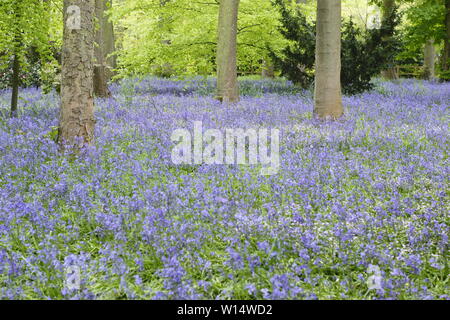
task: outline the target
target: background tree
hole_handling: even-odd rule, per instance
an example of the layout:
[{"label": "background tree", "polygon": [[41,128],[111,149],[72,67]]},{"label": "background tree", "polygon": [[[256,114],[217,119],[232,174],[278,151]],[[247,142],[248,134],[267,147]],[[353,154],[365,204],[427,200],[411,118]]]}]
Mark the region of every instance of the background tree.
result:
[{"label": "background tree", "polygon": [[11,117],[17,116],[18,112],[18,101],[21,73],[29,67],[29,61],[27,61],[27,56],[31,51],[40,56],[43,61],[49,58],[49,43],[48,39],[49,21],[49,2],[42,0],[24,0],[20,1],[12,0],[1,0],[0,5],[0,65],[2,68],[11,64],[12,66],[12,78],[10,84],[12,88],[11,103]]},{"label": "background tree", "polygon": [[[343,94],[357,94],[373,88],[372,78],[378,75],[390,62],[394,53],[390,48],[397,50],[397,42],[394,46],[385,44],[384,36],[387,31],[379,26],[366,28],[369,23],[369,18],[362,15],[362,18],[344,17],[341,38],[341,82]],[[280,33],[287,39],[287,44],[278,54],[273,52],[272,57],[281,74],[303,88],[309,88],[314,79],[316,36],[316,28],[315,21],[309,20],[303,7],[292,6],[283,0],[274,0],[276,7],[280,10],[281,18]],[[396,28],[400,21],[396,15],[391,15],[390,28]]]},{"label": "background tree", "polygon": [[64,0],[64,33],[63,38],[62,61],[61,105],[58,141],[61,146],[69,145],[79,149],[93,140],[95,122],[94,113],[93,88],[94,35],[95,0]]},{"label": "background tree", "polygon": [[[396,14],[397,7],[395,0],[382,0],[382,4],[381,9],[382,13],[381,28],[385,30],[384,41],[387,50],[391,50],[390,46],[395,42],[394,36],[395,32],[395,28],[392,28],[391,22],[392,20],[392,16]],[[387,79],[398,79],[399,75],[396,66],[395,59],[395,55],[394,53],[389,62],[389,67],[382,71],[382,76]]]},{"label": "background tree", "polygon": [[445,19],[444,24],[445,28],[444,43],[444,47],[442,57],[442,71],[446,74],[445,79],[450,79],[450,25],[450,0],[444,0],[445,2]]},{"label": "background tree", "polygon": [[[164,2],[164,6],[160,6],[160,0],[132,0],[120,1],[116,0],[111,11],[111,15],[114,22],[116,34],[116,45],[121,47],[117,58],[119,77],[124,76],[152,74],[160,76],[174,75],[181,76],[200,75],[204,76],[216,74],[216,62],[218,23],[217,24],[219,1],[201,1],[181,0]],[[285,39],[280,35],[277,27],[279,23],[279,13],[268,0],[239,0],[239,26],[237,30],[237,70],[239,75],[256,74],[261,73],[264,61],[270,62],[268,47],[277,52],[285,43]],[[171,65],[170,75],[160,68],[165,65]]]},{"label": "background tree", "polygon": [[[444,61],[445,51],[445,41],[447,34],[445,23],[446,15],[445,0],[404,0],[405,4],[405,16],[402,33],[403,33],[403,49],[399,56],[400,60],[406,61],[412,64],[423,65],[422,76],[428,79],[431,66],[431,61],[435,61],[435,58],[431,58],[431,55],[436,55],[433,51],[442,49],[441,60]],[[446,79],[450,78],[450,74],[446,74],[444,66],[441,64],[440,68],[436,69],[437,76],[442,79]]]},{"label": "background tree", "polygon": [[434,43],[434,39],[430,39],[426,41],[424,48],[424,69],[423,73],[424,79],[429,80],[433,80],[435,77],[435,59],[436,57]]},{"label": "background tree", "polygon": [[115,58],[113,54],[115,50],[114,41],[114,32],[113,25],[106,14],[107,9],[111,7],[112,0],[95,0],[96,30],[95,39],[96,43],[95,50],[95,56],[96,62],[94,68],[94,95],[101,97],[109,97],[111,94],[108,88],[108,83],[111,79],[113,73],[112,71],[115,67]]},{"label": "background tree", "polygon": [[320,118],[329,118],[336,119],[342,116],[343,112],[340,75],[341,75],[341,0],[318,0],[317,5],[317,21],[316,44],[316,60],[314,106],[314,114]]},{"label": "background tree", "polygon": [[236,60],[237,52],[237,29],[239,0],[220,0],[219,13],[218,35],[217,56],[217,99],[226,102],[236,102],[239,98],[239,93],[237,79],[237,64]]},{"label": "background tree", "polygon": [[[10,112],[11,117],[16,117],[18,110],[18,94],[20,82],[19,83],[20,63],[20,47],[22,47],[22,31],[17,28],[14,36],[13,59],[13,66],[12,71],[13,69],[12,81],[11,86],[12,84],[11,105],[11,114]],[[20,18],[20,11],[16,4],[14,15],[19,21]]]},{"label": "background tree", "polygon": [[274,5],[280,13],[280,22],[279,30],[282,36],[287,40],[285,46],[279,52],[271,51],[271,58],[274,60],[276,68],[280,70],[282,75],[304,88],[306,88],[313,82],[314,76],[315,50],[316,46],[315,23],[309,22],[303,8],[297,6],[292,7],[283,0],[273,0]]}]

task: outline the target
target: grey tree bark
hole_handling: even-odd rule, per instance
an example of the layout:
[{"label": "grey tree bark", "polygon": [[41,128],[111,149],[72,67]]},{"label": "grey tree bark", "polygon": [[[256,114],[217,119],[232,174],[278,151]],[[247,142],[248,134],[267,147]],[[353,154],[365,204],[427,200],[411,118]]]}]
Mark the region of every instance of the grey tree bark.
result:
[{"label": "grey tree bark", "polygon": [[217,99],[224,102],[235,102],[239,100],[239,92],[237,78],[237,26],[238,16],[239,0],[220,0],[219,13],[218,38],[217,55]]},{"label": "grey tree bark", "polygon": [[342,116],[343,112],[340,75],[341,75],[341,0],[317,0],[317,26],[316,49],[315,76],[315,91],[314,98],[315,102],[314,111],[315,116],[322,119],[336,119]]},{"label": "grey tree bark", "polygon": [[93,86],[94,37],[94,26],[95,0],[64,0],[64,26],[62,56],[62,72],[61,95],[62,102],[60,112],[60,119],[58,137],[58,141],[64,151],[66,146],[71,146],[77,149],[93,142],[95,122],[94,113]]},{"label": "grey tree bark", "polygon": [[424,71],[423,75],[424,79],[428,80],[432,80],[435,79],[435,57],[436,57],[434,44],[434,40],[430,39],[426,42],[424,49]]},{"label": "grey tree bark", "polygon": [[96,60],[94,68],[94,94],[99,97],[109,97],[111,94],[108,88],[108,84],[113,74],[112,70],[115,68],[115,58],[111,54],[115,51],[114,44],[114,35],[113,26],[105,14],[106,11],[111,4],[111,0],[95,0],[96,31],[95,36],[95,40],[96,44],[95,49],[95,56]]}]

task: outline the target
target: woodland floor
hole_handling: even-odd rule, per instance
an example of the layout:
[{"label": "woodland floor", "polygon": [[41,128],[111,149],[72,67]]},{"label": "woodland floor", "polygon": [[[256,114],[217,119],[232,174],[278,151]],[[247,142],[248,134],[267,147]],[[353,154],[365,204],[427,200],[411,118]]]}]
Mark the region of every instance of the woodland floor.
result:
[{"label": "woodland floor", "polygon": [[[375,89],[365,94],[343,98],[347,116],[340,121],[319,123],[311,117],[312,95],[282,81],[245,80],[241,82],[242,98],[238,105],[228,108],[213,99],[214,82],[199,79],[180,81],[146,79],[125,81],[112,85],[113,99],[96,99],[96,145],[75,156],[61,156],[54,141],[58,119],[59,97],[54,93],[45,95],[38,89],[23,89],[21,93],[19,119],[6,118],[11,91],[0,91],[0,252],[0,299],[132,299],[387,299],[450,299],[449,260],[450,208],[449,175],[449,115],[450,85],[418,81],[378,82]],[[203,121],[203,128],[277,128],[281,130],[280,169],[277,175],[260,176],[258,166],[208,165],[177,166],[171,163],[171,132],[177,128],[192,128],[193,121]],[[68,290],[66,284],[68,266],[78,266],[81,271],[81,290]],[[368,282],[370,276],[380,277],[380,289],[370,289]]]}]

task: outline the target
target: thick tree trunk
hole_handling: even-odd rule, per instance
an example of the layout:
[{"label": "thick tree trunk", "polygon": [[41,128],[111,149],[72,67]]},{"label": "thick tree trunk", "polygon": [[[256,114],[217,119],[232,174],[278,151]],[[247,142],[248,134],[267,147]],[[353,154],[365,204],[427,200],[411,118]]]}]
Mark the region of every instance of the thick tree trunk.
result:
[{"label": "thick tree trunk", "polygon": [[[383,0],[382,7],[382,23],[385,23],[391,16],[394,10],[396,5],[395,0]],[[387,79],[394,80],[399,78],[398,70],[394,66],[390,68],[381,72],[383,78]]]},{"label": "thick tree trunk", "polygon": [[110,96],[111,94],[108,88],[108,82],[112,74],[110,70],[111,66],[108,64],[107,57],[112,51],[107,50],[112,50],[111,45],[111,39],[107,39],[113,35],[110,29],[112,25],[104,14],[107,9],[107,0],[95,0],[95,11],[97,30],[96,28],[95,39],[96,44],[95,49],[95,56],[96,60],[94,68],[94,93],[96,96],[105,98]]},{"label": "thick tree trunk", "polygon": [[62,74],[61,97],[62,101],[60,113],[60,119],[58,141],[63,148],[68,145],[78,149],[93,141],[95,121],[94,114],[93,87],[94,34],[94,28],[95,0],[64,0],[64,29],[62,55]]},{"label": "thick tree trunk", "polygon": [[218,35],[217,60],[217,99],[224,102],[236,102],[239,98],[239,94],[237,78],[237,27],[239,0],[220,0]]},{"label": "thick tree trunk", "polygon": [[424,79],[428,80],[432,80],[435,79],[435,57],[436,57],[435,53],[434,40],[431,39],[426,42],[424,50],[424,71],[423,75]]},{"label": "thick tree trunk", "polygon": [[450,0],[445,0],[445,4],[446,12],[445,19],[446,37],[444,42],[444,46],[442,58],[442,70],[447,72],[450,68]]},{"label": "thick tree trunk", "polygon": [[18,95],[20,82],[19,78],[20,68],[20,61],[17,53],[14,56],[13,65],[12,86],[11,107],[11,117],[17,117],[18,113]]},{"label": "thick tree trunk", "polygon": [[317,27],[316,48],[315,81],[315,103],[314,112],[315,116],[322,119],[327,118],[336,119],[342,116],[343,112],[340,75],[341,75],[341,0],[318,0],[317,5]]}]

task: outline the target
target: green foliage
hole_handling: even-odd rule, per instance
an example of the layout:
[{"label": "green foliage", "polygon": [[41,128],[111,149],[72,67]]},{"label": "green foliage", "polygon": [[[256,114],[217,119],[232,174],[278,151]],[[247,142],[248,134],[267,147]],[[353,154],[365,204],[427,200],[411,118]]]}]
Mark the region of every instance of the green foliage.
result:
[{"label": "green foliage", "polygon": [[271,52],[271,57],[275,64],[282,74],[295,83],[304,88],[311,84],[314,78],[315,48],[316,43],[315,30],[315,25],[307,21],[307,17],[299,11],[298,7],[294,9],[289,8],[283,0],[276,0],[272,2],[280,10],[282,27],[280,28],[280,32],[286,39],[290,41],[288,45],[281,50],[281,54],[277,56],[276,52]]},{"label": "green foliage", "polygon": [[418,50],[422,50],[425,42],[430,39],[434,39],[438,43],[444,40],[445,36],[445,28],[444,24],[445,16],[445,11],[444,0],[421,0],[416,1],[405,10],[405,14],[406,20],[403,28],[404,32],[405,49],[401,57],[409,57],[418,58],[415,54]]},{"label": "green foliage", "polygon": [[[377,53],[368,51],[368,40],[373,38],[363,33],[360,29],[356,28],[352,20],[350,20],[343,24],[342,40],[342,49],[343,53],[341,56],[342,69],[341,70],[341,79],[343,86],[343,91],[348,94],[356,94],[370,89],[374,86],[371,82],[372,77],[380,72],[381,68],[376,60]],[[373,49],[377,50],[376,45]]]},{"label": "green foliage", "polygon": [[[161,77],[198,75],[207,76],[215,73],[218,7],[218,1],[161,0],[123,0],[114,2],[108,13],[115,26],[117,53],[119,65],[118,77],[152,74]],[[265,61],[275,60],[279,71],[303,87],[311,85],[314,75],[315,19],[316,1],[272,0],[241,0],[238,27],[238,71],[240,75],[259,74]],[[367,77],[376,71],[370,66],[360,66],[365,61],[388,61],[387,66],[398,64],[422,65],[423,45],[427,39],[434,38],[437,49],[442,49],[445,35],[444,17],[445,13],[444,0],[397,0],[406,18],[401,26],[403,47],[401,54],[397,55],[397,37],[389,39],[386,35],[391,25],[383,23],[381,30],[364,30],[367,24],[379,10],[376,6],[382,7],[383,0],[342,0],[342,12],[345,21],[352,20],[353,29],[348,29],[344,23],[343,50],[347,48],[349,53],[343,52],[343,81],[352,87],[363,81],[361,88],[356,88],[356,92],[367,86]],[[62,40],[62,0],[1,0],[0,5],[0,88],[10,86],[11,64],[12,58],[16,53],[20,58],[22,86],[41,85],[46,92],[59,87],[59,66],[56,59],[60,52]],[[383,38],[382,49],[378,43],[380,34]],[[448,78],[448,74],[440,73],[441,78]],[[377,54],[368,55],[369,48]],[[357,52],[357,56],[345,56]],[[350,69],[345,68],[347,63],[351,65]],[[347,93],[355,90],[346,88]],[[380,60],[380,50],[384,51]],[[360,61],[356,66],[353,61]]]},{"label": "green foliage", "polygon": [[40,82],[42,89],[44,93],[48,93],[54,89],[58,92],[60,92],[61,82],[61,67],[56,60],[53,60],[48,62],[41,66],[40,71]]},{"label": "green foliage", "polygon": [[[143,74],[152,74],[167,77],[173,75],[209,75],[215,73],[215,66],[217,35],[218,3],[214,1],[194,2],[187,0],[170,1],[148,0],[129,0],[114,3],[110,15],[116,26],[118,46],[123,48],[118,53],[119,77]],[[283,45],[284,41],[277,29],[278,21],[278,13],[271,5],[269,1],[242,0],[240,4],[238,28],[238,70],[240,74],[245,74],[259,72],[263,60],[269,56],[268,46],[276,51]]]},{"label": "green foliage", "polygon": [[52,49],[58,46],[59,41],[51,41],[62,27],[62,19],[57,5],[61,3],[61,0],[48,1],[38,0],[1,0],[0,6],[0,87],[6,87],[10,85],[12,60],[15,55],[19,57],[21,73],[20,80],[22,86],[40,85],[41,66],[53,60]]},{"label": "green foliage", "polygon": [[[423,65],[423,48],[427,40],[433,39],[437,48],[442,48],[446,34],[444,22],[445,20],[445,5],[444,0],[417,0],[419,1],[404,0],[407,6],[405,10],[405,21],[402,32],[404,46],[399,58],[402,61],[412,64]],[[448,80],[450,76],[437,68],[439,78]]]},{"label": "green foliage", "polygon": [[50,129],[50,130],[44,137],[48,138],[52,140],[56,143],[57,141],[59,127],[57,126],[52,126]]},{"label": "green foliage", "polygon": [[[342,65],[341,80],[344,93],[349,94],[356,94],[372,88],[371,79],[384,69],[390,67],[399,49],[399,41],[396,33],[396,29],[400,22],[398,13],[395,9],[391,16],[385,21],[379,29],[363,30],[354,23],[352,17],[343,23],[342,38]],[[272,57],[282,74],[295,83],[303,87],[309,87],[314,79],[315,47],[315,31],[316,27],[314,23],[309,22],[304,14],[299,10],[290,8],[284,0],[274,0],[274,4],[280,10],[282,27],[280,33],[290,41],[289,45],[282,49],[280,56],[274,53]]]},{"label": "green foliage", "polygon": [[445,71],[441,69],[441,67],[440,66],[437,70],[437,72],[439,79],[446,81],[450,81],[450,70]]},{"label": "green foliage", "polygon": [[[41,69],[41,59],[39,55],[34,48],[30,48],[30,49],[24,52],[23,61],[27,62],[25,66],[21,71],[19,77],[20,85],[24,87],[28,87],[35,86],[37,87],[41,85],[40,73]],[[13,60],[14,56],[11,56],[8,62],[4,63],[5,67],[2,69],[0,69],[0,89],[8,88],[12,85],[13,69]]]},{"label": "green foliage", "polygon": [[44,1],[28,0],[23,0],[19,1],[13,0],[3,0],[0,4],[0,50],[2,53],[0,63],[4,64],[8,62],[11,56],[17,54],[21,59],[22,64],[26,62],[25,57],[28,48],[34,48],[43,57],[49,57],[50,53],[48,44],[49,24],[49,3]]}]

